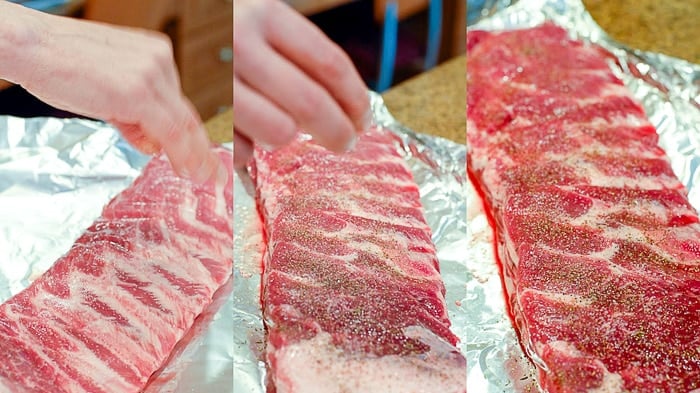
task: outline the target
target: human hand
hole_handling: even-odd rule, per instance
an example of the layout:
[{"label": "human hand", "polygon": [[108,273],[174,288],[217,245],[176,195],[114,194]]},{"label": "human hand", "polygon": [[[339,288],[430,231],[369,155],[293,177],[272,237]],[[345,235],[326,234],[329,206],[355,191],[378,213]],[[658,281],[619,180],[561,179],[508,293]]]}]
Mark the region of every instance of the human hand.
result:
[{"label": "human hand", "polygon": [[366,128],[370,119],[367,89],[348,56],[309,21],[282,2],[275,0],[234,0],[234,162],[237,167],[245,165],[251,156],[254,142],[266,148],[275,148],[290,142],[300,128],[311,135],[315,141],[333,151],[340,152],[352,149],[357,131]]},{"label": "human hand", "polygon": [[155,32],[114,26],[49,15],[0,1],[0,11],[3,15],[3,24],[16,16],[15,22],[1,29],[14,29],[9,34],[20,48],[15,58],[0,60],[0,69],[2,77],[21,85],[31,93],[50,105],[78,114],[107,121],[116,126],[130,143],[143,152],[153,154],[163,149],[177,174],[203,182],[218,175],[222,171],[220,158],[210,149],[210,142],[197,112],[182,92],[170,42],[166,36]]}]

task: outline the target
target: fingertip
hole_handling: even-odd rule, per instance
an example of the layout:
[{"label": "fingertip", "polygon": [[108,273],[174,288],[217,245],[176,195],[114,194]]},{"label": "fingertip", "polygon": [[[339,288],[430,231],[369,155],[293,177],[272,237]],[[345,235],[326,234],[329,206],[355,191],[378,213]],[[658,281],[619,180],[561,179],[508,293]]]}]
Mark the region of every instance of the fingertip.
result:
[{"label": "fingertip", "polygon": [[205,169],[201,169],[195,181],[201,184],[213,181],[216,186],[225,186],[229,181],[229,172],[226,168],[226,164],[214,150],[210,150],[209,156],[202,166]]},{"label": "fingertip", "polygon": [[339,130],[333,139],[329,140],[318,141],[320,143],[330,150],[336,153],[344,153],[349,151],[353,149],[356,143],[357,133],[354,129],[355,128],[349,120],[346,125]]},{"label": "fingertip", "polygon": [[225,163],[219,161],[216,172],[216,178],[217,184],[227,184],[229,180],[229,172],[226,168]]},{"label": "fingertip", "polygon": [[359,132],[366,130],[372,125],[373,115],[368,95],[365,90],[352,104],[349,104],[345,107],[347,115],[352,119],[354,125]]},{"label": "fingertip", "polygon": [[241,168],[245,168],[252,157],[252,151],[248,150],[247,150],[235,153],[234,154],[234,167],[238,169]]},{"label": "fingertip", "polygon": [[252,157],[253,153],[253,146],[251,141],[234,129],[234,138],[233,149],[234,167],[237,169],[244,168],[248,163]]},{"label": "fingertip", "polygon": [[216,179],[219,175],[217,171],[218,171],[220,164],[220,160],[218,156],[213,153],[211,150],[208,155],[203,159],[198,167],[194,172],[191,180],[199,184],[203,184],[212,179]]},{"label": "fingertip", "polygon": [[369,106],[361,118],[358,131],[362,132],[367,130],[373,125],[374,121],[373,114],[370,107],[369,109]]},{"label": "fingertip", "polygon": [[355,134],[353,133],[350,139],[346,144],[343,152],[346,153],[353,151],[357,143],[357,134]]}]

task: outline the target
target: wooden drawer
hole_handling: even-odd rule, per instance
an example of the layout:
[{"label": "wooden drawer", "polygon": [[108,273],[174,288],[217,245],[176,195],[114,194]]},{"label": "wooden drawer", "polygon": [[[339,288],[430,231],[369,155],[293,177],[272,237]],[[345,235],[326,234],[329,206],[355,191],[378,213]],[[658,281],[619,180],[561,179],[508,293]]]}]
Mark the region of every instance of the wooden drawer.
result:
[{"label": "wooden drawer", "polygon": [[177,14],[176,0],[86,0],[83,14],[86,19],[121,25],[157,30],[162,30],[169,20],[176,18]]},{"label": "wooden drawer", "polygon": [[186,39],[179,43],[178,61],[182,78],[183,90],[187,93],[194,92],[200,89],[202,85],[209,84],[215,81],[230,80],[233,72],[232,36],[233,34],[232,19],[224,18],[211,25],[209,29],[201,31],[196,34],[190,34]]},{"label": "wooden drawer", "polygon": [[353,0],[285,0],[286,3],[299,12],[305,15],[312,15],[316,13],[320,12],[352,2]]},{"label": "wooden drawer", "polygon": [[[398,19],[402,20],[426,9],[429,4],[429,0],[398,0],[397,2]],[[386,10],[386,6],[389,0],[374,0],[374,12],[375,18],[378,22],[383,23]]]},{"label": "wooden drawer", "polygon": [[200,90],[187,95],[197,109],[203,119],[209,119],[219,113],[232,108],[232,104],[233,100],[232,95],[232,76],[229,81],[216,83],[205,86]]},{"label": "wooden drawer", "polygon": [[209,28],[212,20],[226,17],[231,25],[233,18],[233,0],[185,0],[183,6],[183,15],[187,16],[182,20],[184,30],[187,31],[205,27]]}]

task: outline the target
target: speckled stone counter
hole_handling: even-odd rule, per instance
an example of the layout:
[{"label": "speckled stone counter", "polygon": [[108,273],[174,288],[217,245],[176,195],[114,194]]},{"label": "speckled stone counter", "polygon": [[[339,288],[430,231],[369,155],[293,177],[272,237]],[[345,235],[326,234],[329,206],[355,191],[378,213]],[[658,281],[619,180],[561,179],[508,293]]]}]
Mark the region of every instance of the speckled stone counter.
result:
[{"label": "speckled stone counter", "polygon": [[[631,47],[649,51],[660,52],[696,63],[700,63],[700,0],[583,0],[590,13],[603,29],[616,40]],[[465,96],[466,76],[465,56],[460,56],[394,87],[383,94],[387,107],[397,120],[414,130],[423,133],[441,136],[461,143],[465,143],[465,115],[466,101]]]},{"label": "speckled stone counter", "polygon": [[630,47],[648,51],[659,52],[695,63],[700,63],[700,0],[582,0],[588,10],[599,25],[614,39]]},{"label": "speckled stone counter", "polygon": [[432,69],[387,90],[383,95],[385,103],[391,113],[398,121],[417,132],[440,136],[461,143],[465,143],[466,137],[465,129],[466,123],[466,56],[458,56]]},{"label": "speckled stone counter", "polygon": [[213,117],[205,122],[205,127],[212,141],[218,143],[231,142],[233,138],[233,113],[232,109],[228,109],[220,114]]}]

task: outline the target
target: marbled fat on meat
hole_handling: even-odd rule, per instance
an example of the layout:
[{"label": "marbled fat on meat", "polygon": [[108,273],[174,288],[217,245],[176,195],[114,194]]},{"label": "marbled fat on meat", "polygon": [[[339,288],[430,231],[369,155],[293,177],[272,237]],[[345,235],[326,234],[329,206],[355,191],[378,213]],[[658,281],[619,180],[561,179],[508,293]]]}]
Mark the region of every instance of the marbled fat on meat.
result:
[{"label": "marbled fat on meat", "polygon": [[435,391],[457,393],[466,392],[466,360],[455,347],[457,338],[450,330],[442,283],[430,230],[423,216],[418,189],[408,168],[396,150],[395,139],[386,131],[374,129],[362,134],[353,152],[335,155],[301,137],[291,145],[273,152],[256,151],[253,172],[258,194],[257,198],[266,236],[262,299],[267,335],[266,353],[272,382],[279,393],[338,392],[427,393]]},{"label": "marbled fat on meat", "polygon": [[612,71],[604,51],[595,46],[569,38],[564,30],[550,23],[535,28],[496,33],[468,32],[468,170],[481,192],[494,223],[509,305],[523,344],[539,369],[539,382],[547,392],[689,392],[700,387],[700,226],[697,213],[689,204],[686,191],[675,175],[643,110]]},{"label": "marbled fat on meat", "polygon": [[[157,157],[151,160],[139,178],[105,207],[102,215],[49,270],[24,290],[0,306],[0,391],[29,393],[140,392],[152,374],[161,367],[175,345],[211,301],[214,293],[232,274],[232,171],[226,185],[209,183],[198,186],[176,176],[165,158]],[[231,152],[220,150],[223,162],[232,162]]]}]

